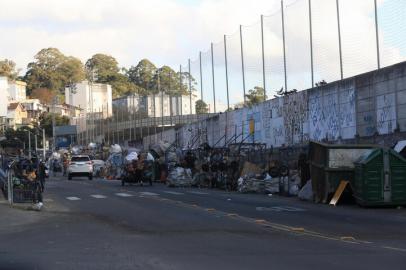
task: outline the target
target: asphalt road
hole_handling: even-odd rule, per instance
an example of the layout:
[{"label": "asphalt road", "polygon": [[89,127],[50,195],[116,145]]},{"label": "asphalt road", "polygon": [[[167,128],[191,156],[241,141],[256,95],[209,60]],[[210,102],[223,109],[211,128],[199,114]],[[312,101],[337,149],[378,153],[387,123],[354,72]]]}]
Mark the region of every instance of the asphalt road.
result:
[{"label": "asphalt road", "polygon": [[118,181],[76,179],[68,181],[60,176],[47,181],[44,210],[40,212],[10,209],[4,201],[0,203],[0,269],[14,270],[43,269],[217,269],[394,269],[406,270],[406,209],[383,208],[379,209],[367,209],[349,205],[334,207],[300,201],[296,198],[250,194],[229,193],[217,190],[189,188],[169,188],[158,183],[151,187],[129,186],[122,187]]}]

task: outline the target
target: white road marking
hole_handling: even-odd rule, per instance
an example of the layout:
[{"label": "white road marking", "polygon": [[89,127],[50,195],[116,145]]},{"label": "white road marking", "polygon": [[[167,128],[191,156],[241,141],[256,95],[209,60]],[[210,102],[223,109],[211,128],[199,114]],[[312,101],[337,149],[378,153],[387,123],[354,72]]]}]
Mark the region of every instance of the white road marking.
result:
[{"label": "white road marking", "polygon": [[160,194],[149,192],[140,192],[140,195],[145,196],[157,196]]},{"label": "white road marking", "polygon": [[164,191],[165,193],[175,195],[184,195],[184,193],[177,192],[171,191]]},{"label": "white road marking", "polygon": [[134,195],[126,193],[115,193],[115,195],[122,197],[133,197]]},{"label": "white road marking", "polygon": [[67,197],[65,198],[72,201],[76,201],[81,200],[80,198],[76,197]]},{"label": "white road marking", "polygon": [[259,211],[271,211],[280,212],[284,211],[291,212],[299,212],[306,211],[306,209],[299,208],[295,207],[287,206],[276,206],[272,207],[256,207],[256,210]]},{"label": "white road marking", "polygon": [[196,191],[189,191],[188,193],[192,194],[203,195],[209,195],[209,193],[202,192]]},{"label": "white road marking", "polygon": [[91,197],[98,199],[102,199],[107,198],[107,196],[96,194],[95,195],[91,195]]}]

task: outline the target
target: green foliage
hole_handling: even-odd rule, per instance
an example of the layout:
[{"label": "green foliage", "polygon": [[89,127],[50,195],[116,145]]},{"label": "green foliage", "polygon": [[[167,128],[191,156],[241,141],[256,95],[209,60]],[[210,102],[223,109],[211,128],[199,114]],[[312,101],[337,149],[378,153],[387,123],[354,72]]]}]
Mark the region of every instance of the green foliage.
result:
[{"label": "green foliage", "polygon": [[249,94],[246,94],[247,102],[246,100],[247,105],[251,107],[252,106],[261,102],[265,101],[267,97],[265,96],[265,92],[263,88],[261,87],[255,86],[254,89],[249,90]]},{"label": "green foliage", "polygon": [[119,70],[118,63],[114,57],[108,55],[102,54],[96,54],[86,62],[86,66],[87,76],[89,81],[94,81],[99,83],[103,83],[110,84],[112,87],[114,97],[122,96],[127,94],[138,93],[140,90],[138,86],[129,80],[128,75],[120,72],[129,73],[125,70]]},{"label": "green foliage", "polygon": [[1,61],[0,62],[0,76],[4,76],[7,77],[12,80],[16,80],[19,72],[16,69],[16,65],[13,61],[6,59]]},{"label": "green foliage", "polygon": [[[52,120],[53,114],[51,113],[44,113],[44,114],[40,116],[40,127],[43,129],[45,129],[46,135],[46,136],[51,137],[53,136],[52,131]],[[55,114],[55,126],[60,126],[69,125],[69,118],[66,116],[62,116],[58,114]]]},{"label": "green foliage", "polygon": [[196,114],[203,114],[208,113],[208,105],[202,100],[197,100],[195,104]]},{"label": "green foliage", "polygon": [[[167,66],[162,66],[161,68],[157,68],[153,63],[146,59],[142,59],[136,66],[133,66],[128,70],[127,75],[130,81],[139,87],[139,94],[142,95],[156,94],[160,91],[172,96],[184,95],[189,93],[189,74],[186,72],[182,72],[181,78],[179,72],[174,71],[171,67]],[[196,83],[194,77],[191,78],[192,86],[193,90]],[[182,84],[179,82],[182,78]]]},{"label": "green foliage", "polygon": [[24,79],[27,83],[27,91],[29,95],[34,89],[41,88],[46,88],[55,93],[64,93],[65,86],[71,83],[81,82],[85,78],[85,74],[83,65],[79,59],[72,57],[68,57],[63,54],[56,48],[46,48],[48,49],[43,49],[35,55],[35,61],[28,64],[26,73]]},{"label": "green foliage", "polygon": [[148,91],[154,87],[154,77],[156,73],[157,69],[155,65],[147,59],[143,59],[135,66],[133,66],[128,70],[127,75],[130,81],[141,88],[142,89],[147,93]]}]

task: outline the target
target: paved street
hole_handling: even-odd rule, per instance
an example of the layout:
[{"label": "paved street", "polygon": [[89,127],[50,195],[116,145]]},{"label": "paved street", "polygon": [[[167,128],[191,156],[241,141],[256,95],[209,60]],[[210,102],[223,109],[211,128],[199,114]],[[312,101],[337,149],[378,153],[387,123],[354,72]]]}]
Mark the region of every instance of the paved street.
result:
[{"label": "paved street", "polygon": [[0,206],[0,269],[181,269],[379,269],[406,269],[406,209],[366,209],[349,205],[334,207],[303,202],[295,198],[249,194],[229,193],[217,190],[190,188],[169,188],[158,183],[151,187],[129,186],[122,187],[119,181],[96,180],[90,181],[79,178],[69,181],[61,177],[48,180],[45,195],[45,208],[40,212],[29,211],[9,208],[3,200]]}]

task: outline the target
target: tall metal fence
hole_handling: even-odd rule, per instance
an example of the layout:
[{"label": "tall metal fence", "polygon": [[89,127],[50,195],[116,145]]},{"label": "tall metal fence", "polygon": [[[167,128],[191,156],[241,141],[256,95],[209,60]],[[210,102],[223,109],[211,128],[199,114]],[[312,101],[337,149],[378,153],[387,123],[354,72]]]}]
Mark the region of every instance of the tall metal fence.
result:
[{"label": "tall metal fence", "polygon": [[300,90],[310,88],[320,81],[331,82],[394,64],[406,60],[406,20],[404,16],[406,9],[406,1],[402,0],[298,0],[289,2],[285,0],[278,11],[270,15],[261,15],[257,23],[247,26],[240,26],[236,32],[230,35],[224,35],[224,39],[216,43],[211,43],[208,50],[200,52],[181,67],[184,71],[190,70],[191,77],[195,79],[194,85],[189,85],[195,89],[200,99],[208,104],[210,112],[221,112],[244,103],[250,90],[259,87],[264,89],[268,99],[273,97],[278,90]]}]

